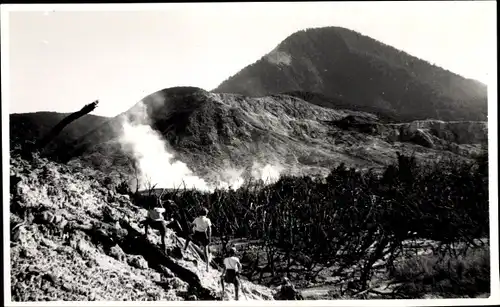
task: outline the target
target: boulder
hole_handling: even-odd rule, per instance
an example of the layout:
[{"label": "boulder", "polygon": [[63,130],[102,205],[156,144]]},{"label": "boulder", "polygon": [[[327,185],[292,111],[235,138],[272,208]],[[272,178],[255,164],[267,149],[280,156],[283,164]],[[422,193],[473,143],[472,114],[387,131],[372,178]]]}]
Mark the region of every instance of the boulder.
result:
[{"label": "boulder", "polygon": [[122,261],[126,260],[126,255],[118,244],[112,247],[111,247],[108,254],[112,257],[120,261]]},{"label": "boulder", "polygon": [[148,262],[145,260],[143,256],[139,255],[127,255],[127,263],[132,266],[141,269],[145,269],[149,268]]}]

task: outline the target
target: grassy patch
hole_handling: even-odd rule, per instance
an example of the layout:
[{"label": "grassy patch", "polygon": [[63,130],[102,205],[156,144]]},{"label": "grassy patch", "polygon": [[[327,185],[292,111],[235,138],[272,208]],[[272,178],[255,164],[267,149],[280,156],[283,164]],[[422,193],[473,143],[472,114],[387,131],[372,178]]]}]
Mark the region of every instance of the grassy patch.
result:
[{"label": "grassy patch", "polygon": [[490,252],[489,247],[482,247],[468,250],[463,256],[453,257],[447,255],[442,257],[435,255],[424,255],[404,260],[395,266],[395,270],[391,273],[391,277],[397,282],[403,283],[398,292],[406,296],[414,298],[421,298],[427,294],[432,294],[444,297],[476,297],[486,293],[490,293]]}]

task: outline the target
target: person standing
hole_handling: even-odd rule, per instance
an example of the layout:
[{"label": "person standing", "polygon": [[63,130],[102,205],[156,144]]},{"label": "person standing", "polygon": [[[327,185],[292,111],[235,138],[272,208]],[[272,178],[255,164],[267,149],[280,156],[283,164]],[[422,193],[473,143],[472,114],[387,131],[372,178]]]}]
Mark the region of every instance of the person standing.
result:
[{"label": "person standing", "polygon": [[[200,214],[191,224],[192,228],[194,232],[192,237],[194,242],[198,243],[199,247],[203,247],[203,250],[206,262],[206,267],[207,273],[209,270],[209,265],[210,261],[209,256],[209,245],[211,242],[211,236],[212,232],[211,228],[212,224],[210,219],[207,217],[208,213],[208,209],[204,208],[200,209]],[[188,238],[184,247],[184,251],[186,251],[192,239]]]},{"label": "person standing", "polygon": [[240,281],[239,276],[242,269],[242,266],[238,257],[236,257],[236,249],[233,247],[228,250],[228,255],[223,262],[224,266],[223,271],[221,278],[222,290],[224,296],[225,290],[225,283],[230,283],[234,284],[235,288],[235,300],[239,300],[239,293]]}]

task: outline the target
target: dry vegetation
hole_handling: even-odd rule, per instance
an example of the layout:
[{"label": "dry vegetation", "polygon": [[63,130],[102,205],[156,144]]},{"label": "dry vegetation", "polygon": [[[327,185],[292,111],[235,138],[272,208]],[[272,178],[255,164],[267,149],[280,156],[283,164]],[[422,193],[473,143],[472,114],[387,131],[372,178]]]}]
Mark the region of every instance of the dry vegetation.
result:
[{"label": "dry vegetation", "polygon": [[[388,167],[382,177],[372,173],[363,173],[340,166],[324,179],[305,177],[284,177],[274,184],[253,183],[234,191],[216,191],[212,193],[203,193],[195,191],[168,192],[165,197],[174,199],[178,206],[171,208],[171,214],[183,222],[191,220],[199,206],[207,206],[215,226],[215,236],[220,237],[223,246],[236,237],[254,241],[241,255],[245,262],[245,274],[249,279],[272,286],[284,275],[290,276],[296,281],[304,284],[317,282],[326,269],[330,276],[337,276],[348,286],[350,295],[369,290],[375,277],[379,278],[375,267],[382,265],[389,275],[384,278],[398,279],[403,271],[400,259],[414,254],[416,249],[421,248],[417,243],[423,239],[432,240],[440,245],[434,248],[433,261],[448,259],[453,263],[459,261],[472,262],[473,257],[467,255],[478,246],[475,240],[487,238],[489,230],[487,156],[486,152],[473,163],[450,161],[437,163],[433,165],[418,165],[413,157],[399,156],[398,164]],[[462,296],[475,295],[489,292],[487,269],[467,271],[483,281],[457,286],[452,282],[440,288],[443,295],[454,296],[461,292],[458,287],[468,287]],[[407,296],[417,297],[428,291],[434,291],[414,278],[415,291],[406,291]],[[427,274],[441,274],[438,265]],[[488,259],[483,257],[482,268],[489,267]]]},{"label": "dry vegetation", "polygon": [[[247,279],[273,287],[282,276],[289,276],[300,286],[314,285],[328,277],[336,277],[338,291],[330,293],[332,298],[367,297],[369,293],[389,297],[423,297],[430,292],[445,297],[472,297],[489,293],[489,267],[488,248],[477,243],[477,239],[488,239],[488,193],[487,152],[471,163],[451,161],[419,166],[412,157],[399,156],[398,163],[387,168],[382,176],[369,172],[365,173],[339,166],[325,178],[283,177],[271,186],[256,181],[236,190],[217,190],[211,193],[187,190],[166,192],[165,197],[174,200],[178,206],[170,207],[168,214],[177,218],[185,228],[200,206],[209,207],[215,235],[223,246],[239,238],[246,243],[237,248],[244,263],[244,274]],[[13,300],[160,300],[217,299],[220,288],[217,271],[203,272],[201,258],[194,252],[183,258],[177,253],[184,240],[173,235],[168,240],[169,252],[165,255],[158,251],[159,236],[153,234],[149,242],[143,238],[139,223],[145,217],[145,210],[141,208],[147,198],[126,189],[126,185],[91,169],[76,169],[35,157],[29,162],[16,157],[11,158],[11,276]],[[271,289],[246,283],[246,292],[250,299],[272,299]],[[430,255],[414,255],[424,238],[438,243]],[[382,293],[373,287],[382,279],[392,281],[391,291]]]},{"label": "dry vegetation", "polygon": [[468,250],[459,256],[454,257],[448,254],[441,257],[434,255],[426,255],[416,256],[402,261],[396,265],[391,275],[396,283],[400,283],[395,291],[402,297],[413,297],[422,298],[431,293],[438,296],[451,297],[476,297],[482,294],[489,293],[490,289],[490,251],[488,246]]}]

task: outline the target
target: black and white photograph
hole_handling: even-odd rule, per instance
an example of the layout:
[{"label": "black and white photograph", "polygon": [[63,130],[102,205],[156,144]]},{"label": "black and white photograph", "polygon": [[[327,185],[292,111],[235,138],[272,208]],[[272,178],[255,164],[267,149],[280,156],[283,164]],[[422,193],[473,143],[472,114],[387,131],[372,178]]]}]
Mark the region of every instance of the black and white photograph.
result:
[{"label": "black and white photograph", "polygon": [[4,306],[199,306],[276,306],[433,306],[494,305],[500,303],[498,213],[497,122],[497,1],[365,1],[353,2],[227,2],[116,4],[1,4],[1,17]]}]

